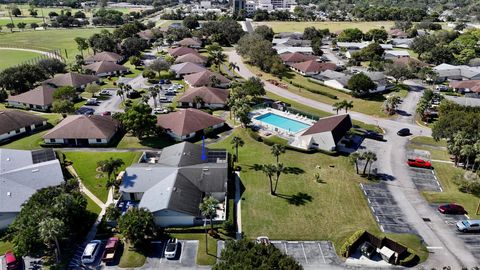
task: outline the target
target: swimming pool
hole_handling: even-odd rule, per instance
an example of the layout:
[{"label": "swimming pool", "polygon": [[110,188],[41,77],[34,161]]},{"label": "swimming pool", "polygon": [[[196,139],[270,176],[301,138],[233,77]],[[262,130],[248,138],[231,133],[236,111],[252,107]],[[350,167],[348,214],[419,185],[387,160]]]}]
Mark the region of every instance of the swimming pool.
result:
[{"label": "swimming pool", "polygon": [[285,117],[279,115],[274,113],[267,113],[262,115],[255,118],[255,119],[265,123],[282,129],[288,131],[296,133],[297,132],[310,127],[310,125],[308,124]]}]

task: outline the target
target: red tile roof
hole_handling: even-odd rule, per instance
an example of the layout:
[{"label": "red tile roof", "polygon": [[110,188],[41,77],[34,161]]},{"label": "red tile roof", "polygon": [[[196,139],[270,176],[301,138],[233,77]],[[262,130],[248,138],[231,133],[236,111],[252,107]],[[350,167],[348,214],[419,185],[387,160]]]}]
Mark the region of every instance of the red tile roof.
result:
[{"label": "red tile roof", "polygon": [[303,54],[298,52],[292,53],[287,53],[280,54],[280,58],[281,58],[283,62],[290,62],[297,63],[306,61],[311,60],[316,60],[317,58],[316,56]]},{"label": "red tile roof", "polygon": [[207,58],[203,56],[202,56],[195,52],[196,53],[190,53],[179,56],[175,61],[175,63],[180,63],[189,62],[203,65],[207,62]]},{"label": "red tile roof", "polygon": [[178,45],[183,46],[188,46],[186,47],[192,46],[196,46],[200,47],[202,43],[199,41],[195,39],[191,38],[185,38],[178,42],[177,43]]},{"label": "red tile roof", "polygon": [[229,90],[210,87],[200,87],[198,88],[192,88],[188,89],[184,95],[177,101],[187,103],[193,103],[196,96],[201,97],[204,102],[208,104],[225,104],[228,98],[229,94]]},{"label": "red tile roof", "polygon": [[91,57],[86,59],[87,62],[94,62],[105,61],[116,62],[120,61],[123,57],[117,53],[105,51],[103,52],[97,53]]},{"label": "red tile roof", "polygon": [[480,86],[480,80],[467,80],[463,81],[451,81],[450,83],[450,87],[455,88],[466,88],[470,89],[477,86]]},{"label": "red tile roof", "polygon": [[91,83],[98,81],[100,81],[100,78],[96,76],[70,72],[71,73],[59,74],[55,75],[54,78],[44,81],[44,83],[47,83],[52,84],[58,87],[65,86],[72,86],[77,88],[78,87]]},{"label": "red tile roof", "polygon": [[7,101],[11,101],[20,103],[36,105],[43,106],[50,106],[53,102],[53,94],[55,91],[57,89],[47,84],[42,84],[34,89],[18,95],[9,97]]},{"label": "red tile roof", "polygon": [[336,65],[332,63],[324,63],[318,62],[314,60],[311,60],[307,61],[293,64],[292,67],[298,70],[305,72],[321,72],[327,70],[334,70],[336,69]]},{"label": "red tile roof", "polygon": [[101,62],[97,62],[87,65],[83,66],[83,68],[95,72],[95,74],[111,73],[112,72],[121,71],[125,72],[129,70],[128,68],[123,66],[123,65],[116,64],[115,62],[105,61],[99,61]]},{"label": "red tile roof", "polygon": [[56,126],[43,136],[44,139],[60,139],[64,138],[77,139],[109,139],[115,134],[119,126],[119,122],[115,120],[110,116],[94,115],[71,115],[64,119]]},{"label": "red tile roof", "polygon": [[214,73],[208,70],[204,71],[184,76],[184,80],[191,86],[196,87],[204,86],[208,84],[210,79],[210,77],[214,76],[215,77],[222,83],[228,83],[231,81],[222,75],[217,73]]},{"label": "red tile roof", "polygon": [[352,125],[351,122],[349,114],[345,114],[343,115],[338,115],[322,118],[320,119],[313,125],[302,134],[302,136],[325,132],[333,131],[333,130],[342,125],[349,126],[348,129],[350,129]]},{"label": "red tile roof", "polygon": [[176,57],[191,53],[197,53],[198,55],[198,52],[194,49],[187,47],[183,47],[183,46],[181,47],[173,48],[168,51],[169,54],[175,57]]},{"label": "red tile roof", "polygon": [[157,116],[157,125],[164,129],[167,129],[179,136],[184,136],[196,132],[200,131],[206,128],[214,126],[224,122],[224,120],[218,117],[209,114],[200,110],[194,109],[184,109],[186,110],[181,110],[167,114]]}]

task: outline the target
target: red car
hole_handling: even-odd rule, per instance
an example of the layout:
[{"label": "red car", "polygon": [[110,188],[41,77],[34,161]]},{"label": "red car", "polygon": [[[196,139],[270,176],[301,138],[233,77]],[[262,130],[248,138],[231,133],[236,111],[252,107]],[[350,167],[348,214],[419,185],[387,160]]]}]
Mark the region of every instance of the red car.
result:
[{"label": "red car", "polygon": [[13,270],[20,269],[20,262],[15,256],[12,251],[9,251],[5,253],[5,258],[7,269],[8,270]]},{"label": "red car", "polygon": [[102,261],[107,263],[113,261],[115,256],[115,254],[119,244],[119,238],[115,237],[110,237],[112,238],[109,238],[106,245],[105,250],[102,257]]},{"label": "red car", "polygon": [[467,214],[467,212],[463,207],[463,206],[457,204],[451,203],[452,204],[447,204],[441,205],[438,207],[438,211],[443,214],[451,214],[460,215]]},{"label": "red car", "polygon": [[422,159],[417,158],[415,159],[408,159],[407,164],[410,166],[414,167],[427,168],[431,168],[431,163]]}]

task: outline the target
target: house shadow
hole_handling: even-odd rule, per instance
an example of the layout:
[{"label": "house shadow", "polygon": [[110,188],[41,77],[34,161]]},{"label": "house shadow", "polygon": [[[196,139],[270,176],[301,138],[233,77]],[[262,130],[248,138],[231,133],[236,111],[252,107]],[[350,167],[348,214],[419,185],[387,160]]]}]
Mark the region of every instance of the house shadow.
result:
[{"label": "house shadow", "polygon": [[297,192],[299,193],[291,195],[280,194],[276,194],[277,197],[284,199],[290,204],[297,206],[302,206],[312,201],[313,199],[314,198],[310,195],[306,193],[301,192]]}]

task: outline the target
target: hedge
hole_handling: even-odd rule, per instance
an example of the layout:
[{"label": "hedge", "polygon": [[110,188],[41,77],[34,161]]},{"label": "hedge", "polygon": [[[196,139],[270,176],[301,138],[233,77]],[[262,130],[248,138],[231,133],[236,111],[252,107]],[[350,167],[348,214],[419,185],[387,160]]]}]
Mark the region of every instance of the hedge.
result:
[{"label": "hedge", "polygon": [[340,250],[340,254],[345,257],[349,257],[348,251],[353,243],[357,242],[357,241],[365,232],[365,230],[357,230],[353,235],[349,237],[341,247]]},{"label": "hedge", "polygon": [[319,90],[313,89],[309,87],[304,86],[293,81],[290,81],[290,85],[291,84],[297,87],[302,88],[312,93],[318,94],[321,95],[326,96],[333,99],[338,99],[338,97],[337,96],[327,92]]},{"label": "hedge", "polygon": [[407,250],[410,254],[410,255],[399,261],[399,265],[404,266],[408,266],[406,267],[417,265],[420,259],[409,247]]}]

